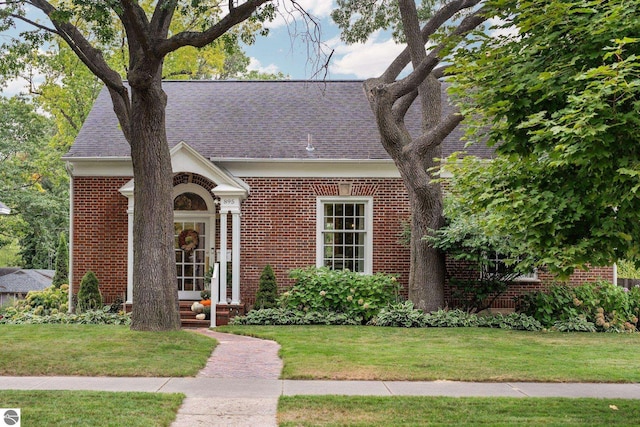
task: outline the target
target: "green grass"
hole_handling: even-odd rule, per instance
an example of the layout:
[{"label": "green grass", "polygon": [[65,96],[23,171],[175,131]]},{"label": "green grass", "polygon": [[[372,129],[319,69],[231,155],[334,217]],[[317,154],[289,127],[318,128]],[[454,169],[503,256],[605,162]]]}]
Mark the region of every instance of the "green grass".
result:
[{"label": "green grass", "polygon": [[0,376],[38,376],[42,375],[55,376],[95,376],[174,377],[193,376],[205,366],[207,360],[216,344],[215,340],[197,333],[186,331],[162,332],[138,332],[122,326],[86,325],[0,325],[0,334],[2,341],[0,348]]},{"label": "green grass", "polygon": [[371,327],[307,326],[230,326],[218,328],[222,332],[240,333],[275,340],[282,346],[280,353],[284,361],[283,378],[294,379],[381,380],[448,380],[493,382],[516,381],[555,382],[640,382],[640,359],[637,352],[640,347],[640,334],[566,333],[551,332],[539,333],[480,328],[426,328],[414,329]]},{"label": "green grass", "polygon": [[21,408],[22,426],[112,426],[116,427],[127,426],[169,426],[175,418],[176,413],[182,402],[184,395],[180,394],[102,392],[72,391],[4,391],[0,392],[0,407],[7,408]]},{"label": "green grass", "polygon": [[583,426],[636,426],[640,417],[640,400],[610,399],[527,398],[461,398],[439,397],[369,397],[329,396],[284,396],[279,399],[278,416],[279,426],[413,426],[436,425],[545,426],[566,426],[570,425]]}]

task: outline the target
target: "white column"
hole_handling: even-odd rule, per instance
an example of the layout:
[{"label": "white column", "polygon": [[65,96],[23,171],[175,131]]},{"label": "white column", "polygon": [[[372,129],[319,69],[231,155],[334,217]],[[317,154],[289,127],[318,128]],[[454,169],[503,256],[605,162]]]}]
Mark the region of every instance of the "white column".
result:
[{"label": "white column", "polygon": [[233,212],[232,215],[232,299],[231,304],[240,304],[240,212]]},{"label": "white column", "polygon": [[221,212],[220,215],[220,243],[219,247],[220,253],[219,261],[220,265],[220,275],[219,286],[220,290],[219,295],[219,304],[227,304],[227,215],[228,215],[227,211]]}]

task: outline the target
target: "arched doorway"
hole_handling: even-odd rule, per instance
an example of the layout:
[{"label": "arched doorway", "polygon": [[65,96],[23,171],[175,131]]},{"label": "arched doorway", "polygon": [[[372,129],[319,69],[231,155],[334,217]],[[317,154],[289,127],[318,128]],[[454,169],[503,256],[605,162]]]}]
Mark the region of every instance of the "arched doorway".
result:
[{"label": "arched doorway", "polygon": [[196,184],[181,184],[174,187],[174,247],[176,266],[178,292],[180,300],[196,300],[201,298],[200,293],[205,287],[205,275],[214,261],[215,247],[215,205],[212,195],[204,188]]}]

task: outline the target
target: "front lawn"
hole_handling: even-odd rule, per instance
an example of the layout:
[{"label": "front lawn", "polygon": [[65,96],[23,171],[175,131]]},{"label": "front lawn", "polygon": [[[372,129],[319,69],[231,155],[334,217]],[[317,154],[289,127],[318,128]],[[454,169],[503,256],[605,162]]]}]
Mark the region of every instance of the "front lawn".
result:
[{"label": "front lawn", "polygon": [[360,426],[365,427],[382,426],[469,425],[511,426],[531,426],[552,425],[571,426],[635,426],[640,418],[640,401],[620,399],[519,398],[463,398],[441,397],[399,397],[325,396],[282,396],[279,401],[278,414],[279,426]]},{"label": "front lawn", "polygon": [[0,376],[97,376],[172,377],[193,376],[204,367],[216,344],[215,340],[197,333],[186,331],[160,332],[145,332],[131,331],[128,327],[108,325],[82,325],[41,324],[37,325],[0,325],[0,334],[2,341],[0,348]]},{"label": "front lawn", "polygon": [[227,326],[218,328],[220,332],[231,332],[275,340],[282,346],[280,353],[284,361],[283,378],[294,379],[381,380],[450,380],[491,382],[520,381],[555,382],[640,382],[640,359],[637,352],[640,347],[640,334],[528,332],[480,328],[398,328],[343,326]]},{"label": "front lawn", "polygon": [[115,427],[128,426],[170,426],[185,395],[177,394],[119,392],[75,391],[20,391],[0,390],[0,407],[7,408],[19,408],[21,412],[21,426],[72,426],[76,427],[87,426],[111,426]]}]

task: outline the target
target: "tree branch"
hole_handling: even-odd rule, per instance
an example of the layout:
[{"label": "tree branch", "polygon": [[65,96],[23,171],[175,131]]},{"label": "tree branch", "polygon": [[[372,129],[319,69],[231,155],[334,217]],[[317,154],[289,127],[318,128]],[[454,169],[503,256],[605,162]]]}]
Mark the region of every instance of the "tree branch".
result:
[{"label": "tree branch", "polygon": [[57,30],[53,28],[47,27],[39,23],[29,19],[23,16],[15,14],[10,14],[9,16],[24,22],[32,26],[45,31],[49,32],[53,34],[58,34]]},{"label": "tree branch", "polygon": [[[446,4],[436,12],[422,28],[421,33],[423,43],[426,43],[429,39],[440,27],[457,13],[465,9],[471,8],[478,4],[482,0],[457,0]],[[394,81],[400,73],[411,61],[409,47],[406,47],[389,66],[381,76],[384,81],[388,83]]]},{"label": "tree branch", "polygon": [[[442,50],[448,46],[448,43],[445,41],[432,49],[423,61],[405,78],[396,82],[392,83],[393,89],[396,93],[396,97],[399,98],[416,89],[426,78],[439,63],[441,59],[439,55]],[[485,9],[483,8],[466,17],[449,37],[460,37],[467,34],[481,24],[488,18],[484,15]]]},{"label": "tree branch", "polygon": [[184,46],[203,47],[215,40],[227,32],[231,28],[249,18],[259,6],[273,0],[248,0],[248,1],[231,9],[227,15],[210,28],[202,32],[193,32],[187,31],[179,33],[168,39],[158,44],[156,48],[158,57],[162,57]]},{"label": "tree branch", "polygon": [[177,0],[168,0],[163,2],[159,2],[156,7],[153,14],[150,25],[154,39],[164,39],[167,34],[177,6]]},{"label": "tree branch", "polygon": [[[129,40],[136,40],[139,45],[142,49],[146,56],[150,57],[152,53],[152,50],[148,32],[149,28],[149,24],[145,12],[137,3],[130,0],[121,0],[120,2],[123,8],[123,12],[120,16]],[[156,8],[160,7],[159,4]]]},{"label": "tree branch", "polygon": [[450,134],[460,123],[463,119],[463,117],[457,109],[456,110],[440,121],[436,127],[430,131],[423,134],[412,142],[412,148],[420,157],[424,156],[429,148],[442,142],[446,136]]}]

